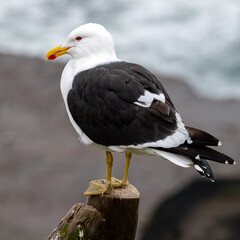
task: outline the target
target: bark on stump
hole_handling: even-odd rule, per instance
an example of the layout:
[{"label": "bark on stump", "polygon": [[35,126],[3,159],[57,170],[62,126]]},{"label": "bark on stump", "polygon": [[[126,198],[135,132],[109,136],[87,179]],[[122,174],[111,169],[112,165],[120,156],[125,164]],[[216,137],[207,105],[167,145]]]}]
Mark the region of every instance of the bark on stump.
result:
[{"label": "bark on stump", "polygon": [[[109,194],[90,196],[88,198],[88,205],[81,203],[74,204],[73,206],[59,224],[53,231],[46,240],[135,240],[138,217],[138,210],[140,194],[132,184],[127,187],[113,189]],[[94,180],[97,181],[105,181],[103,180]]]}]

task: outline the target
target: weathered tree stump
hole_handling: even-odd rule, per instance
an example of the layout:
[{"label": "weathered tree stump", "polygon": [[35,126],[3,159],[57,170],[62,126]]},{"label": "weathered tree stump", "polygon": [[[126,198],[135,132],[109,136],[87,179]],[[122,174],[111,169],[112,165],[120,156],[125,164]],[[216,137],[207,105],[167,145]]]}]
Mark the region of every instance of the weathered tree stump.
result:
[{"label": "weathered tree stump", "polygon": [[[113,189],[109,194],[97,195],[88,197],[88,205],[80,203],[74,204],[59,224],[53,231],[46,240],[134,240],[136,233],[138,217],[138,210],[140,194],[132,184],[126,187]],[[97,181],[106,181],[104,180],[94,180]]]},{"label": "weathered tree stump", "polygon": [[61,221],[59,224],[47,238],[46,240],[89,240],[87,239],[96,240],[101,240],[104,231],[105,221],[102,217],[100,212],[99,212],[94,208],[85,204],[81,203],[75,203],[72,207]]}]

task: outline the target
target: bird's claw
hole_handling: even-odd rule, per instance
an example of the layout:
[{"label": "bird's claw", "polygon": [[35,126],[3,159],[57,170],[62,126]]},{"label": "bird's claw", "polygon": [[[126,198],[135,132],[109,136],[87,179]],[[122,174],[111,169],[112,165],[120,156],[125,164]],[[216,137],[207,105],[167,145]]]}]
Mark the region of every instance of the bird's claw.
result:
[{"label": "bird's claw", "polygon": [[89,181],[89,186],[85,192],[82,194],[87,196],[92,195],[100,195],[102,194],[112,192],[110,191],[114,188],[119,188],[123,186],[128,186],[129,184],[128,180],[126,181],[117,179],[117,178],[112,177],[111,180],[112,181],[100,180]]},{"label": "bird's claw", "polygon": [[95,180],[93,181],[89,181],[89,185],[87,189],[87,190],[82,194],[87,196],[92,195],[100,195],[105,193],[109,193],[112,189],[111,183],[110,181],[100,180]]},{"label": "bird's claw", "polygon": [[129,181],[127,179],[126,181],[117,179],[117,178],[112,177],[111,180],[112,187],[119,188],[123,186],[128,186],[129,185]]}]

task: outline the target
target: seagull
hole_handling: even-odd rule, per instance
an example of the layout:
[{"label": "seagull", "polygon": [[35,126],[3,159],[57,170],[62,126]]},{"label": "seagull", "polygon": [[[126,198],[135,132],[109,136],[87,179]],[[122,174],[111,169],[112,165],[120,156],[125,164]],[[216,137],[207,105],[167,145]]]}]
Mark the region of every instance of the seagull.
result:
[{"label": "seagull", "polygon": [[[105,185],[91,181],[84,195],[96,195],[110,192],[112,188],[125,187],[129,184],[127,178],[132,153],[156,156],[166,159],[175,164],[185,168],[195,168],[199,174],[214,181],[213,173],[207,160],[228,164],[235,164],[234,160],[226,155],[215,150],[208,146],[220,146],[221,142],[215,137],[204,131],[194,128],[185,125],[165,89],[157,77],[141,65],[120,60],[116,55],[114,43],[112,36],[101,24],[89,23],[78,27],[71,32],[63,44],[49,51],[46,56],[46,60],[53,60],[62,55],[67,54],[71,56],[62,73],[60,87],[68,116],[82,143],[98,147],[106,152],[107,173]],[[124,175],[122,181],[111,176],[113,161],[112,152],[125,153],[126,161]]]}]

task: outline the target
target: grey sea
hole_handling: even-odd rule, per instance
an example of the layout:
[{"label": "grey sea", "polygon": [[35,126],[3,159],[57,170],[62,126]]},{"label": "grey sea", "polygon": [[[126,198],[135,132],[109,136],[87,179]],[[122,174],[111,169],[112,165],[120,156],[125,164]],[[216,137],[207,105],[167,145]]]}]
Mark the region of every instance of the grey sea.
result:
[{"label": "grey sea", "polygon": [[165,0],[161,1],[157,0],[118,0],[114,1],[100,0],[96,1],[70,0],[11,0],[5,1],[1,0],[0,9],[0,26],[1,30],[0,47],[1,52],[44,58],[46,51],[62,43],[71,30],[80,25],[89,22],[95,22],[103,24],[112,34],[114,38],[118,55],[123,60],[139,63],[156,72],[161,72],[178,76],[189,83],[196,93],[215,99],[229,99],[240,98],[240,33],[239,29],[240,19],[240,2],[233,0],[204,0],[200,1],[184,0]]}]

